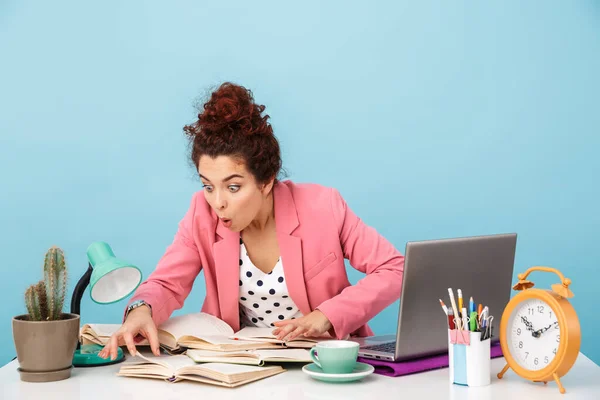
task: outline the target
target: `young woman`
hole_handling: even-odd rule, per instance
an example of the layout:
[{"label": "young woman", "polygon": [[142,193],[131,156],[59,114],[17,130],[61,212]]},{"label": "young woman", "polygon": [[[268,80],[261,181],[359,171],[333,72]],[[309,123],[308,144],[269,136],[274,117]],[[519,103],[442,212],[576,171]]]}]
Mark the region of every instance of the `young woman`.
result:
[{"label": "young woman", "polygon": [[[182,307],[198,274],[204,270],[207,294],[201,310],[223,320],[236,331],[245,326],[273,327],[273,332],[279,339],[290,340],[300,335],[311,336],[331,335],[336,338],[373,335],[367,322],[400,296],[404,258],[389,242],[355,215],[337,190],[315,184],[302,184],[277,180],[282,164],[279,145],[261,105],[256,104],[250,91],[238,85],[223,83],[204,105],[195,123],[184,128],[191,141],[191,160],[197,167],[204,189],[194,194],[173,241],[150,276],[135,292],[126,310],[123,325],[101,352],[99,356],[116,358],[117,346],[125,344],[134,355],[136,338],[147,337],[153,351],[158,354],[157,326],[168,319],[173,311]],[[366,274],[355,286],[349,283],[343,259],[348,259],[352,267]]]}]

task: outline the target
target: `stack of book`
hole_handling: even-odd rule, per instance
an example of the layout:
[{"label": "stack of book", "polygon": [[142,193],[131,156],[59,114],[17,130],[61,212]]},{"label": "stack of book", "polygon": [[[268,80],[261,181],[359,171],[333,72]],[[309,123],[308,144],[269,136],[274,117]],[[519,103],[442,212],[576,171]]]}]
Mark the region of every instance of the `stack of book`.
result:
[{"label": "stack of book", "polygon": [[[173,317],[158,327],[158,336],[161,347],[168,355],[154,356],[148,348],[149,344],[145,339],[135,345],[140,347],[138,354],[123,364],[118,374],[119,376],[157,378],[172,382],[177,382],[183,379],[229,387],[237,386],[286,371],[281,366],[266,364],[288,362],[311,362],[309,349],[322,340],[330,339],[329,337],[315,338],[302,337],[286,342],[279,340],[272,334],[273,328],[246,327],[236,333],[227,323],[209,314],[200,312]],[[96,344],[103,346],[120,327],[120,324],[86,324],[81,328],[80,339],[82,345]]]}]

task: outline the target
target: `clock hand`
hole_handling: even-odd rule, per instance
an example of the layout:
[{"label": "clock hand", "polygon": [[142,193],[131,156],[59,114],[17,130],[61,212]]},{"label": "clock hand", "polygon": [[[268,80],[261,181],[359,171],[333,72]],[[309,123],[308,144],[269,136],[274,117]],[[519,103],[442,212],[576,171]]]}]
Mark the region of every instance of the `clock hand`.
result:
[{"label": "clock hand", "polygon": [[533,333],[538,334],[538,336],[545,332],[555,325],[559,324],[558,323],[558,321],[557,321],[552,324],[551,324],[546,327],[539,330]]},{"label": "clock hand", "polygon": [[534,330],[531,322],[528,321],[526,317],[522,316],[521,317],[521,321],[526,325],[526,329],[529,331],[534,332]]},{"label": "clock hand", "polygon": [[522,316],[521,319],[521,320],[526,326],[527,330],[532,332],[532,336],[536,338],[539,338],[540,336],[540,332],[535,330],[533,327],[532,323],[528,321],[526,317]]}]

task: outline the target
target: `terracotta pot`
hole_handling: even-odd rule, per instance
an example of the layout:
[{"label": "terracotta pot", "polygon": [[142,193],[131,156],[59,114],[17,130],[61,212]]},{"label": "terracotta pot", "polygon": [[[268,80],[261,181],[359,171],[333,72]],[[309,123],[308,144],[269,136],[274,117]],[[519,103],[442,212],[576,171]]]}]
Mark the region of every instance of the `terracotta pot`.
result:
[{"label": "terracotta pot", "polygon": [[73,357],[78,341],[80,316],[76,314],[62,314],[62,319],[51,321],[28,321],[28,315],[15,316],[12,321],[13,335],[19,366],[21,380],[31,382],[50,382],[69,378],[71,373]]}]

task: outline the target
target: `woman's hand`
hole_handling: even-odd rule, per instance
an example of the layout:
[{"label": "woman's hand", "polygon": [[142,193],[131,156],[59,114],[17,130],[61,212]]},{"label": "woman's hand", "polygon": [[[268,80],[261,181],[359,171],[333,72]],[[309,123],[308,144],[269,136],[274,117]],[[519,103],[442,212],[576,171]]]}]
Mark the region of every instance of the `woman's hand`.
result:
[{"label": "woman's hand", "polygon": [[131,311],[128,315],[125,321],[119,330],[113,334],[104,348],[97,354],[102,358],[107,358],[110,354],[111,360],[116,359],[118,347],[125,344],[133,357],[136,354],[135,339],[138,334],[146,338],[150,345],[152,352],[157,356],[160,354],[158,337],[156,325],[152,319],[150,309],[146,306],[141,306]]},{"label": "woman's hand", "polygon": [[325,315],[319,310],[315,310],[308,314],[296,319],[292,319],[276,322],[273,324],[277,327],[272,333],[277,336],[277,339],[287,341],[291,340],[301,335],[308,337],[310,336],[317,337],[322,335],[329,331],[332,327],[331,323]]}]

